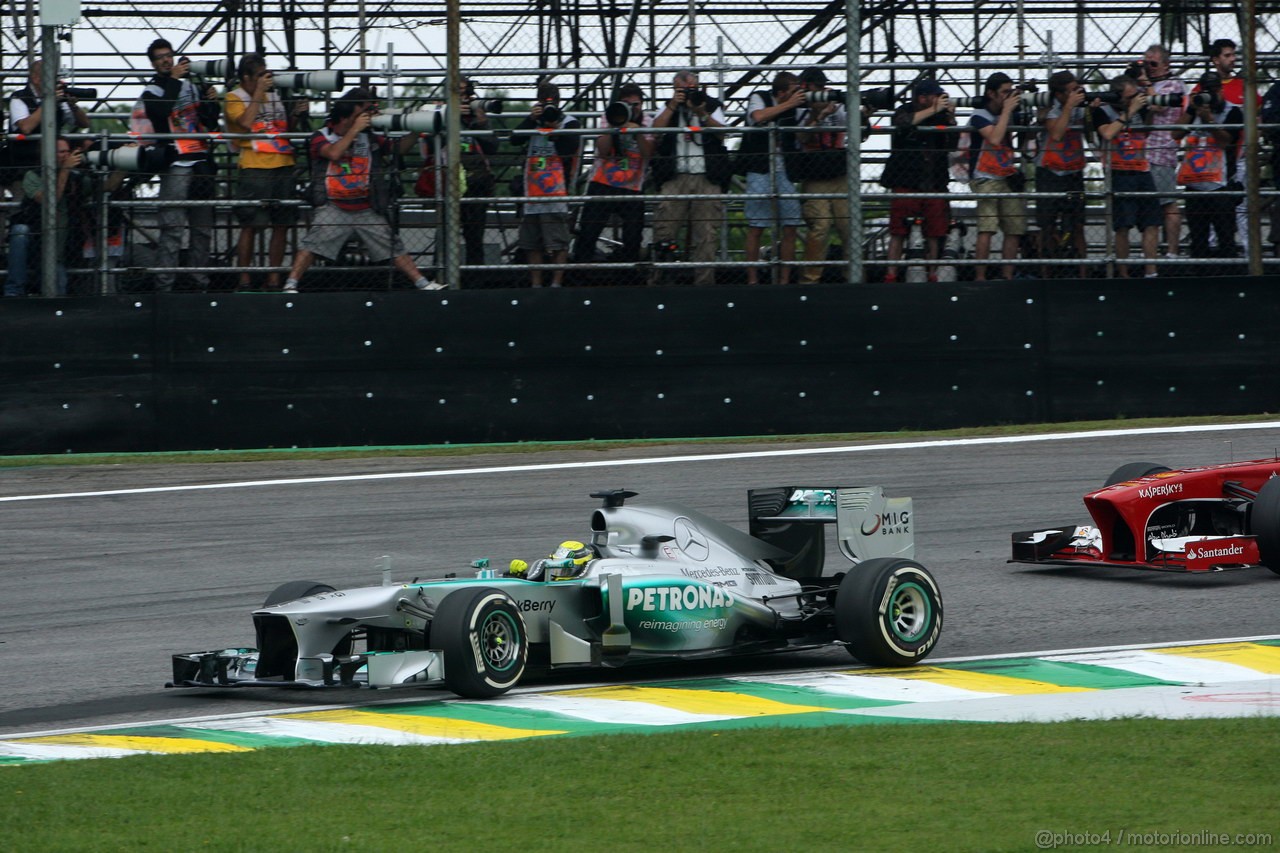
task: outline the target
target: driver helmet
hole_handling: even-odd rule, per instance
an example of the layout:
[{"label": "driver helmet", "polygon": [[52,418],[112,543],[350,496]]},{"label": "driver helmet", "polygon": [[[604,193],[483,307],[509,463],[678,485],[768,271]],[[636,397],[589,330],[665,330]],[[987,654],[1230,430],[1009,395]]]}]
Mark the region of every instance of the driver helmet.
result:
[{"label": "driver helmet", "polygon": [[565,540],[551,554],[548,559],[552,561],[571,561],[560,567],[550,567],[550,576],[552,580],[577,577],[584,571],[586,566],[595,556],[593,550],[582,542],[575,540]]}]

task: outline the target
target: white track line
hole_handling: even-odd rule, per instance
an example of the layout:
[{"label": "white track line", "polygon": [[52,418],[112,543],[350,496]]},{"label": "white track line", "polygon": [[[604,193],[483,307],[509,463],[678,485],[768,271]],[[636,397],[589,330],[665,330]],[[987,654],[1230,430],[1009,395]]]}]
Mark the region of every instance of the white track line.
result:
[{"label": "white track line", "polygon": [[715,462],[747,459],[829,455],[885,451],[964,447],[1102,438],[1269,429],[1280,428],[1280,422],[1219,425],[1198,425],[1070,432],[1038,435],[929,440],[814,448],[800,448],[716,454],[701,454],[650,458],[533,464],[301,478],[294,478],[44,494],[0,497],[0,503],[45,500],[277,486],[304,485],[493,474],[699,462]]}]

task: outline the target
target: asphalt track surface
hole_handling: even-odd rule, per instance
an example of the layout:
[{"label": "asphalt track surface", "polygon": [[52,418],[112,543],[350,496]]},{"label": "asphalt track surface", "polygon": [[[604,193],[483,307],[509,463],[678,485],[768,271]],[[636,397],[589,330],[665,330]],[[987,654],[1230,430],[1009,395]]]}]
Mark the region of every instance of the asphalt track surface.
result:
[{"label": "asphalt track surface", "polygon": [[[676,500],[745,529],[747,488],[782,485],[880,484],[889,495],[915,498],[917,558],[934,572],[942,587],[947,617],[935,658],[1280,634],[1280,577],[1266,570],[1188,577],[1117,569],[1042,569],[1006,564],[1011,531],[1088,521],[1080,497],[1123,463],[1141,460],[1175,467],[1273,456],[1280,445],[1280,424],[1258,427],[1155,434],[1095,435],[995,443],[906,441],[856,445],[690,445],[438,458],[0,469],[0,734],[387,699],[445,698],[444,691],[165,690],[171,653],[253,644],[250,613],[277,584],[305,578],[342,586],[379,584],[378,557],[389,556],[396,581],[468,572],[471,560],[541,557],[562,539],[585,536],[594,490],[625,487],[655,499]],[[849,667],[855,663],[842,649],[707,663],[555,675],[554,682],[619,681],[779,669]]]}]

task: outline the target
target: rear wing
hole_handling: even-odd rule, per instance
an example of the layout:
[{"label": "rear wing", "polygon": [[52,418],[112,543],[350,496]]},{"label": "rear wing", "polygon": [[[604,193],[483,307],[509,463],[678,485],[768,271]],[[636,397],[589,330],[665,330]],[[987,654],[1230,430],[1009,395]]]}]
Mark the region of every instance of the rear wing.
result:
[{"label": "rear wing", "polygon": [[913,512],[911,497],[887,498],[879,486],[802,487],[786,486],[748,490],[750,534],[780,548],[792,556],[785,560],[769,561],[778,573],[795,578],[834,574],[843,567],[827,567],[825,557],[826,525],[834,524],[839,551],[853,564],[876,557],[914,558]]}]

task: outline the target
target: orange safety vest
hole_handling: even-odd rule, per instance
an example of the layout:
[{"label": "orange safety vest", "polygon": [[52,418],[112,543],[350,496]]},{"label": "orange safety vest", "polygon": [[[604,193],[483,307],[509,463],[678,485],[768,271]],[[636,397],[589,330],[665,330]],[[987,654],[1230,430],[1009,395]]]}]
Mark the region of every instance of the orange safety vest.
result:
[{"label": "orange safety vest", "polygon": [[1213,137],[1212,133],[1207,132],[1202,135],[1191,133],[1185,138],[1186,152],[1183,160],[1178,170],[1176,180],[1179,185],[1188,186],[1208,185],[1207,189],[1225,186],[1226,168],[1226,151]]},{"label": "orange safety vest", "polygon": [[1112,139],[1112,145],[1110,162],[1112,169],[1118,171],[1145,172],[1149,171],[1149,164],[1146,154],[1146,132],[1125,130]]}]

